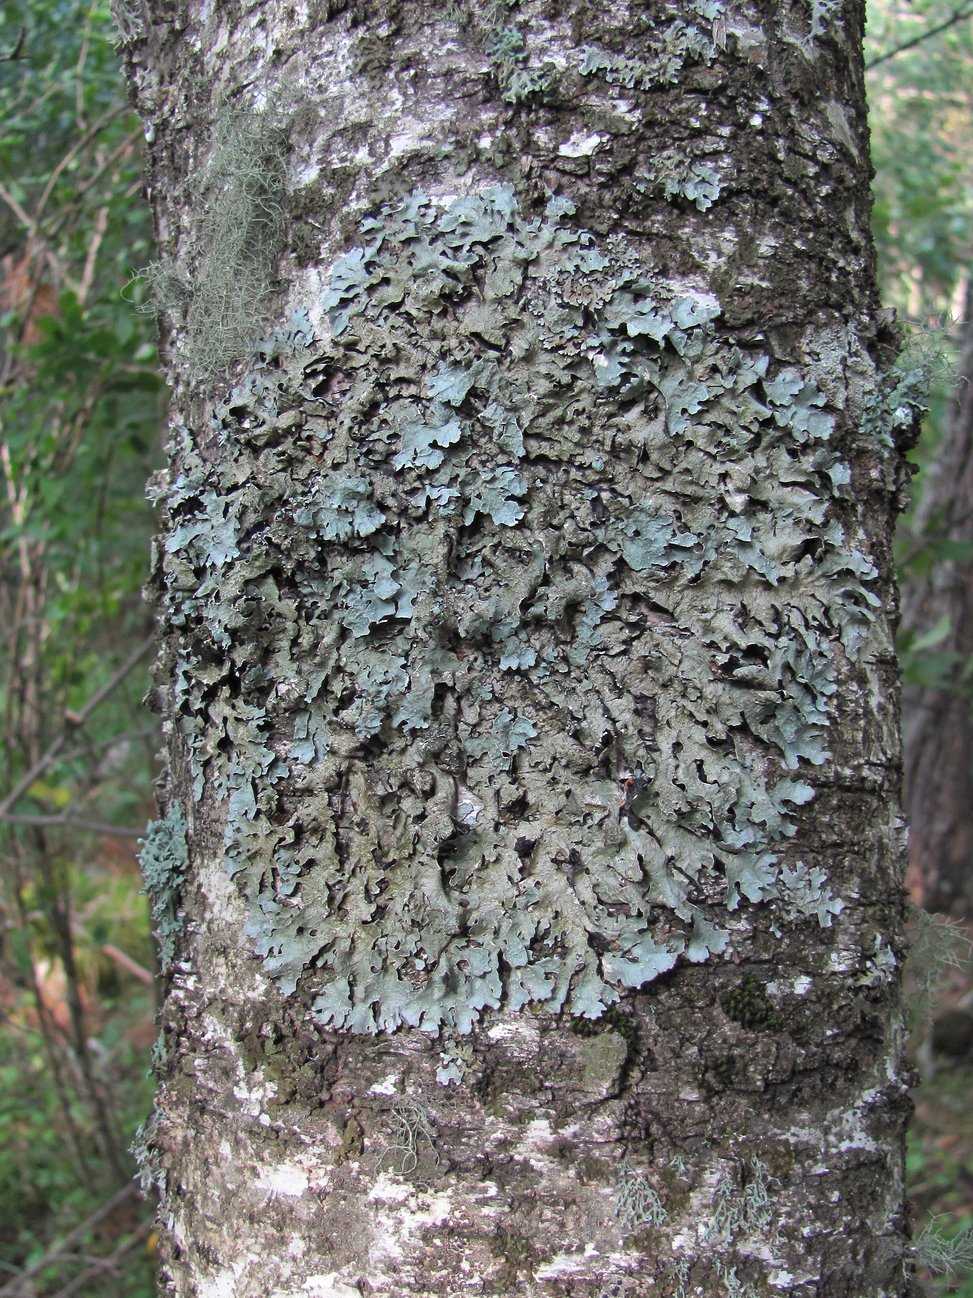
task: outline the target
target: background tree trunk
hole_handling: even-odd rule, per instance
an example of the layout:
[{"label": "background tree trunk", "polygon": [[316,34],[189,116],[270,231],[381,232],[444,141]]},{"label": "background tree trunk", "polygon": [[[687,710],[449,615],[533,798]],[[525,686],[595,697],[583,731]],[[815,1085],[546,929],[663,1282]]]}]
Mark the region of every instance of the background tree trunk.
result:
[{"label": "background tree trunk", "polygon": [[969,668],[973,655],[973,600],[971,596],[973,532],[973,327],[971,316],[972,295],[968,292],[955,398],[912,528],[928,549],[929,567],[909,581],[903,603],[903,629],[915,639],[932,636],[935,642],[914,652],[916,681],[905,691],[903,718],[905,803],[909,822],[909,883],[924,908],[968,917],[973,914],[973,738]]},{"label": "background tree trunk", "polygon": [[156,1115],[146,1132],[146,1168],[161,1184],[164,1288],[172,1295],[727,1295],[899,1298],[910,1290],[900,1142],[907,1109],[897,1007],[901,861],[889,542],[898,473],[870,251],[859,4],[567,3],[116,2],[133,85],[150,137],[149,178],[164,260],[148,277],[167,314],[174,424],[157,584],[164,641],[156,696],[170,735],[163,807],[143,853],[168,974]]}]

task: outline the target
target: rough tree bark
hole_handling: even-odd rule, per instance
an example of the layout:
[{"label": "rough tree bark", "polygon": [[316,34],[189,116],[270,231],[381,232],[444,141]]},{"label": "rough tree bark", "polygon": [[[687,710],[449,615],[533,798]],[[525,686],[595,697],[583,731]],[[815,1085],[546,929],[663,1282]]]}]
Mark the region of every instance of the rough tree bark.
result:
[{"label": "rough tree bark", "polygon": [[957,368],[959,381],[941,445],[927,474],[913,528],[918,543],[930,546],[938,558],[923,575],[909,581],[903,601],[903,626],[917,637],[930,633],[945,620],[946,634],[928,651],[944,664],[943,680],[934,684],[909,686],[903,698],[904,793],[909,822],[909,887],[926,909],[970,917],[973,913],[973,826],[969,810],[973,802],[973,731],[967,666],[973,658],[973,569],[968,552],[973,531],[973,292],[968,290],[965,328]]},{"label": "rough tree bark", "polygon": [[614,0],[382,0],[116,0],[116,20],[149,142],[148,181],[164,260],[146,275],[164,310],[174,426],[155,579],[163,640],[155,699],[169,727],[162,810],[143,851],[166,972],[157,1111],[145,1132],[146,1171],[160,1184],[164,1292],[210,1298],[519,1294],[898,1298],[911,1292],[900,1147],[907,1110],[897,1007],[902,867],[889,539],[900,471],[884,369],[894,350],[875,303],[858,0]]}]

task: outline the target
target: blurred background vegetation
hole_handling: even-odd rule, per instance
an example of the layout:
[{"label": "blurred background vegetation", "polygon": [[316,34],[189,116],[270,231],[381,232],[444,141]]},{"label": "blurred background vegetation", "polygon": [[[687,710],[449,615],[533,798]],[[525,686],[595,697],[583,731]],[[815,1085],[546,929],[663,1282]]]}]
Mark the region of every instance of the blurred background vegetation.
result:
[{"label": "blurred background vegetation", "polygon": [[[150,1298],[155,1289],[152,1208],[137,1192],[130,1146],[151,1105],[155,959],[135,852],[152,804],[156,725],[139,703],[148,686],[152,616],[140,598],[153,526],[143,483],[160,461],[166,397],[157,374],[154,326],[122,299],[131,271],[152,261],[150,218],[140,196],[140,130],[120,84],[108,0],[23,0],[0,11],[0,708],[4,735],[0,753],[0,1298]],[[869,0],[868,63],[875,169],[875,231],[884,296],[905,326],[902,373],[920,372],[928,384],[928,418],[915,458],[919,473],[898,545],[903,594],[907,801],[914,826],[909,889],[936,916],[918,920],[912,973],[912,1043],[921,1078],[908,1167],[924,1279],[931,1293],[973,1298],[973,1013],[968,937],[973,935],[973,438],[973,4],[955,0]]]},{"label": "blurred background vegetation", "polygon": [[147,1297],[155,1292],[150,1210],[134,1188],[130,1143],[151,1102],[149,1054],[154,1036],[153,952],[135,853],[137,836],[151,811],[156,727],[141,706],[150,660],[151,614],[140,599],[153,523],[143,494],[146,475],[158,465],[166,399],[157,372],[153,326],[120,297],[131,268],[151,259],[151,222],[140,194],[140,131],[120,81],[108,6],[75,0],[30,0],[2,8],[0,31],[0,705],[4,738],[0,753],[0,1294]]}]

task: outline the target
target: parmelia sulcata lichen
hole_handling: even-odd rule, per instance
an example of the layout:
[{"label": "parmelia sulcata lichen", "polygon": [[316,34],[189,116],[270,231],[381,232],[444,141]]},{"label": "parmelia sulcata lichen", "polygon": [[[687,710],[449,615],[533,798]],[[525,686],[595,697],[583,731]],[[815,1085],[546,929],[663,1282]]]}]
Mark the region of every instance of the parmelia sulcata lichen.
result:
[{"label": "parmelia sulcata lichen", "polygon": [[[874,614],[873,570],[837,519],[850,474],[832,443],[836,420],[822,392],[802,371],[720,331],[720,305],[710,294],[653,278],[621,237],[600,241],[576,225],[572,203],[554,196],[539,214],[524,212],[510,186],[446,199],[417,192],[363,222],[360,243],[333,264],[323,301],[297,313],[213,414],[207,437],[224,444],[216,459],[179,434],[164,566],[165,616],[180,631],[174,710],[194,764],[197,797],[208,783],[226,804],[225,862],[249,906],[249,938],[284,995],[301,985],[323,1021],[365,1033],[406,1024],[466,1032],[485,1007],[533,1005],[590,1017],[683,960],[700,962],[730,951],[731,929],[751,908],[766,907],[772,929],[814,916],[825,927],[840,909],[822,863],[793,852],[797,810],[813,796],[804,774],[828,760],[828,704],[836,688],[836,655],[857,655]],[[315,338],[310,315],[330,322],[330,337]]]},{"label": "parmelia sulcata lichen", "polygon": [[158,944],[160,971],[168,974],[175,959],[178,942],[183,929],[182,892],[189,860],[185,821],[181,807],[174,800],[163,817],[149,822],[144,839],[140,840],[139,862],[143,873],[155,935]]}]

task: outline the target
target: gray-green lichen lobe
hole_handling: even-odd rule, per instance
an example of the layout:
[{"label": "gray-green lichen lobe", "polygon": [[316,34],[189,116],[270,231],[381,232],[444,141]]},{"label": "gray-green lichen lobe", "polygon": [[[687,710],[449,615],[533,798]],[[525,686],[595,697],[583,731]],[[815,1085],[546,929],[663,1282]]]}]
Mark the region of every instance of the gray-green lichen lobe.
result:
[{"label": "gray-green lichen lobe", "polygon": [[829,760],[828,711],[836,686],[835,654],[856,657],[874,616],[873,569],[837,518],[850,476],[834,445],[835,413],[810,375],[724,333],[717,299],[691,285],[660,282],[621,237],[599,241],[579,227],[566,198],[526,211],[509,184],[455,197],[414,193],[363,222],[360,243],[334,262],[323,296],[265,344],[256,364],[212,414],[209,434],[225,447],[215,468],[183,433],[166,547],[166,615],[182,637],[174,698],[201,794],[207,779],[226,805],[225,860],[248,902],[250,939],[285,994],[300,986],[324,1021],[366,1032],[406,1025],[468,1031],[481,1009],[528,1005],[590,1016],[683,961],[700,962],[729,952],[743,912],[763,903],[773,932],[809,915],[827,927],[840,909],[821,864],[788,851],[800,808],[814,793],[806,775]]},{"label": "gray-green lichen lobe", "polygon": [[178,941],[183,928],[182,896],[189,859],[185,819],[180,804],[173,799],[164,816],[149,822],[144,839],[140,840],[139,862],[142,869],[155,936],[158,943],[161,973],[168,973],[173,965]]}]

